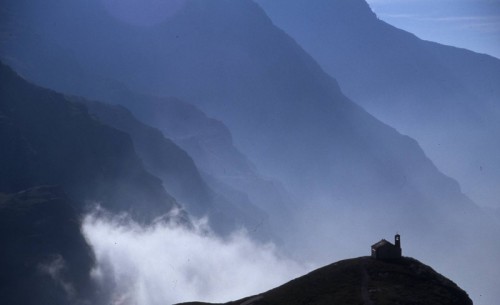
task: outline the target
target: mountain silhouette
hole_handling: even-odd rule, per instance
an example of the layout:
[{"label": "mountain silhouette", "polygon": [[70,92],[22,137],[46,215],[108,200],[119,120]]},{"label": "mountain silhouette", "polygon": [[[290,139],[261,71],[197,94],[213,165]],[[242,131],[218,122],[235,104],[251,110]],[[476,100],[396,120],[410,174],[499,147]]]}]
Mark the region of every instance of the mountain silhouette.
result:
[{"label": "mountain silhouette", "polygon": [[[441,305],[471,305],[472,303],[466,292],[461,289],[453,282],[435,271],[430,267],[414,259],[405,257],[395,261],[386,261],[378,260],[368,257],[361,257],[337,262],[313,271],[308,274],[293,280],[281,286],[263,293],[236,301],[225,303],[232,305],[276,305],[280,304],[295,305],[316,304],[320,305],[339,304],[370,304],[374,305],[389,304],[405,304],[426,305],[430,304]],[[183,305],[208,304],[199,302],[183,303]]]}]

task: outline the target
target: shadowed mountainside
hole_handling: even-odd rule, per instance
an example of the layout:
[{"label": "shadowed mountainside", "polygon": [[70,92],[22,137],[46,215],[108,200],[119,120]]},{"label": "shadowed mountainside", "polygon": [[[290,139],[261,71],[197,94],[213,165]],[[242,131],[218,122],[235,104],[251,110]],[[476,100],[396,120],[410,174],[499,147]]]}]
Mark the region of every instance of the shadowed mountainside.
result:
[{"label": "shadowed mountainside", "polygon": [[0,193],[0,248],[0,303],[5,304],[52,304],[57,305],[82,304],[86,301],[98,304],[95,298],[99,290],[91,281],[90,274],[95,259],[91,249],[80,230],[80,222],[73,203],[60,188],[44,186],[29,189],[13,194]]},{"label": "shadowed mountainside", "polygon": [[200,170],[203,178],[213,190],[241,208],[250,207],[254,205],[266,212],[271,219],[260,218],[258,226],[261,228],[271,226],[273,231],[277,232],[288,226],[292,217],[292,212],[297,206],[292,197],[278,181],[262,176],[252,162],[240,151],[235,147],[232,134],[224,123],[209,117],[195,106],[177,98],[164,98],[138,94],[130,91],[122,86],[110,86],[110,88],[105,95],[107,100],[124,105],[134,113],[140,120],[158,128],[191,156]]},{"label": "shadowed mountainside", "polygon": [[[25,13],[30,16],[32,7],[20,1],[6,5],[11,10],[1,10],[3,31],[0,35],[4,43],[0,51],[0,56],[15,67],[18,73],[39,85],[69,94],[126,106],[138,118],[149,125],[160,129],[163,134],[180,146],[193,158],[197,166],[201,170],[202,178],[215,193],[219,202],[229,201],[247,215],[255,214],[251,205],[256,205],[268,214],[259,216],[256,223],[252,221],[252,232],[256,227],[267,232],[270,225],[275,231],[290,223],[291,211],[295,204],[293,198],[278,181],[262,176],[252,163],[233,144],[232,135],[226,126],[220,121],[210,118],[198,108],[177,98],[157,98],[150,95],[134,93],[124,85],[97,72],[90,66],[79,64],[73,52],[57,39],[46,39],[43,34],[43,26],[34,26],[30,23],[22,22]],[[174,196],[182,201],[189,197],[188,202],[204,197],[196,186],[189,194],[176,192]],[[198,207],[199,212],[208,208],[209,202],[203,207]],[[274,216],[273,222],[268,219],[269,214]],[[210,213],[226,213],[219,210]],[[174,184],[178,184],[180,180],[174,179]],[[58,9],[66,6],[59,3]],[[111,28],[117,25],[111,21]],[[64,71],[54,70],[54,66]],[[37,52],[30,51],[36,47]],[[163,176],[155,172],[156,176]],[[142,158],[146,157],[140,152]]]},{"label": "shadowed mountainside", "polygon": [[[137,153],[144,163],[146,169],[153,174],[161,179],[166,190],[176,198],[189,214],[198,217],[208,216],[211,227],[219,233],[226,234],[233,231],[242,225],[247,228],[253,228],[269,216],[246,200],[230,200],[212,190],[204,181],[190,156],[169,139],[164,137],[159,130],[144,124],[137,120],[129,110],[121,106],[89,101],[74,99],[86,105],[90,113],[103,122],[130,135]],[[168,117],[164,111],[156,114],[162,117],[162,122],[170,122],[174,124],[185,121],[183,116],[177,117],[173,113]],[[269,232],[260,231],[257,236],[269,238]],[[190,122],[184,122],[187,126]]]},{"label": "shadowed mountainside", "polygon": [[[1,64],[0,69],[0,137],[4,145],[0,152],[0,191],[8,193],[15,192],[38,185],[61,185],[70,195],[83,203],[87,201],[100,203],[104,207],[115,212],[126,211],[131,212],[137,219],[148,220],[168,212],[177,205],[174,199],[165,192],[159,179],[148,173],[135,153],[131,140],[127,135],[92,119],[83,105],[69,101],[61,94],[29,84],[18,76],[9,68]],[[85,206],[79,206],[75,209],[81,212]]]}]

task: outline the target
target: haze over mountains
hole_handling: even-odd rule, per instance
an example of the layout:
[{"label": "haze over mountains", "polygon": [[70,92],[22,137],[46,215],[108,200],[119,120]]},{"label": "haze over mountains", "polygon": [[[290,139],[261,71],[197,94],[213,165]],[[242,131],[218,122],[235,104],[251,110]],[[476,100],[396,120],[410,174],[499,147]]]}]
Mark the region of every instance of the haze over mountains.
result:
[{"label": "haze over mountains", "polygon": [[[204,181],[192,159],[181,149],[171,141],[163,136],[161,132],[138,121],[128,110],[121,106],[115,106],[98,102],[82,101],[88,108],[90,113],[111,126],[130,134],[139,155],[144,162],[147,169],[162,180],[166,190],[179,200],[191,215],[198,217],[208,216],[210,226],[220,234],[227,234],[237,229],[242,225],[248,228],[258,225],[267,220],[268,215],[254,205],[246,197],[240,198],[230,195],[226,198],[216,191],[225,191],[215,186],[215,191],[210,188],[208,183]],[[262,228],[259,236],[268,238],[270,233]],[[167,119],[164,115],[162,119]]]},{"label": "haze over mountains", "polygon": [[480,205],[499,206],[500,159],[498,134],[500,118],[500,108],[498,104],[500,93],[500,60],[490,56],[422,40],[410,33],[398,29],[380,20],[363,0],[345,1],[316,1],[312,4],[304,0],[281,1],[257,0],[274,21],[288,33],[316,59],[327,72],[336,77],[345,93],[378,118],[419,141],[424,150],[443,172],[458,180],[466,193]]},{"label": "haze over mountains", "polygon": [[[439,192],[460,195],[456,184],[438,173],[413,142],[399,135],[393,130],[381,124],[343,96],[334,80],[324,73],[306,53],[280,30],[276,28],[257,6],[250,1],[219,1],[215,2],[189,1],[178,14],[161,25],[150,28],[133,28],[118,21],[91,18],[94,28],[112,29],[114,35],[96,38],[89,23],[89,30],[82,34],[77,41],[66,36],[71,29],[57,30],[50,28],[42,36],[50,34],[56,42],[65,44],[87,70],[96,66],[94,72],[106,78],[117,79],[138,90],[168,94],[187,99],[227,124],[235,136],[236,143],[264,172],[283,181],[297,191],[297,195],[310,199],[316,192],[318,197],[330,197],[334,187],[336,194],[356,195],[352,190],[355,184],[364,185],[367,189],[392,188],[390,178],[399,181],[406,176],[408,189],[426,194],[425,188],[438,186],[450,191]],[[413,158],[424,175],[433,174],[438,182],[429,183],[417,177],[416,173],[408,168],[406,160],[397,161],[403,148]],[[91,54],[98,54],[100,59],[106,62],[105,66],[95,64],[98,58],[93,58],[93,66],[85,64]],[[384,159],[393,164],[386,172],[379,170],[384,164]],[[87,13],[100,16],[106,13],[102,9]],[[359,181],[359,172],[364,172],[365,181]],[[92,38],[92,42],[81,48],[82,40],[87,42]],[[124,73],[128,68],[140,73]],[[42,23],[41,29],[49,27],[49,23]],[[123,60],[119,57],[142,60]],[[133,39],[142,39],[139,45]],[[202,64],[193,61],[204,59]],[[120,45],[120,50],[110,46]],[[374,159],[375,152],[381,155]]]},{"label": "haze over mountains", "polygon": [[[1,134],[4,147],[1,151],[0,166],[0,191],[6,193],[14,193],[37,185],[60,185],[74,198],[82,202],[99,202],[108,209],[116,213],[124,211],[129,212],[142,221],[149,221],[177,207],[176,200],[164,191],[160,180],[146,171],[136,153],[128,135],[91,118],[84,106],[69,101],[61,94],[29,84],[18,76],[9,68],[2,64],[0,68],[1,126]],[[85,206],[73,207],[83,213]]]},{"label": "haze over mountains", "polygon": [[[387,117],[366,106],[370,114],[355,103],[357,98],[364,103],[366,95],[390,104],[384,104],[409,122],[412,114],[417,118],[432,114],[438,124],[440,110],[449,106],[459,127],[483,135],[483,127],[498,130],[489,120],[498,93],[492,82],[475,82],[469,77],[471,89],[465,90],[458,78],[460,71],[444,68],[438,73],[433,73],[441,47],[420,41],[377,21],[363,1],[336,1],[335,23],[360,32],[339,34],[347,43],[334,48],[337,52],[368,49],[374,38],[362,31],[366,23],[374,22],[403,40],[406,49],[420,59],[410,63],[419,69],[412,75],[403,63],[391,66],[393,55],[374,62],[389,69],[368,69],[370,63],[351,57],[352,65],[339,68],[339,83],[335,80],[337,71],[317,63],[297,42],[276,26],[258,5],[249,0],[185,1],[153,24],[141,25],[142,15],[128,15],[125,8],[98,1],[17,1],[3,0],[0,57],[27,80],[73,96],[69,97],[28,84],[2,65],[2,137],[19,150],[2,150],[4,166],[23,178],[22,186],[11,187],[15,176],[5,175],[3,192],[15,192],[41,184],[61,184],[75,199],[112,200],[111,209],[134,212],[140,206],[153,206],[143,211],[150,220],[180,206],[194,217],[208,216],[215,232],[226,234],[242,226],[256,238],[277,242],[281,250],[301,261],[325,262],[359,253],[374,239],[387,232],[401,231],[414,242],[408,248],[451,274],[466,289],[477,295],[487,289],[490,300],[496,299],[491,284],[499,267],[494,261],[500,251],[494,241],[499,229],[498,222],[481,211],[462,191],[456,181],[440,172],[416,141],[384,123],[390,123]],[[385,95],[406,96],[409,89],[425,93],[434,106],[407,109]],[[466,97],[481,95],[492,100],[475,109]],[[47,157],[32,165],[31,147],[36,151],[47,148]],[[464,107],[453,107],[437,97],[450,93]],[[465,69],[475,75],[474,64],[457,51]],[[491,140],[488,152],[492,168],[497,165]],[[481,284],[467,276],[473,271],[483,273]],[[366,71],[366,81],[358,78],[346,70]],[[101,182],[98,173],[109,167],[107,182]],[[453,65],[451,57],[447,56],[438,66]],[[351,40],[359,44],[358,48],[348,48]],[[291,1],[281,5],[294,8]],[[412,106],[410,96],[404,106]],[[429,123],[428,129],[438,128]]]}]

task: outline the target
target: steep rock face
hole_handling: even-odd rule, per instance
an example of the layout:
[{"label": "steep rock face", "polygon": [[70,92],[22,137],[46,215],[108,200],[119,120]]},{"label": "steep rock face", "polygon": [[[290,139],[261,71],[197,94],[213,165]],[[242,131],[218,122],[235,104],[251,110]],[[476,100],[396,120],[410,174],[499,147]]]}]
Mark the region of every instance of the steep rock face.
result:
[{"label": "steep rock face", "polygon": [[466,193],[482,204],[497,205],[500,161],[497,152],[500,146],[498,139],[500,108],[498,101],[500,94],[500,60],[489,56],[422,40],[409,33],[393,27],[378,19],[364,0],[347,1],[343,0],[309,2],[304,0],[282,1],[258,0],[274,22],[300,43],[321,65],[327,72],[336,77],[345,93],[359,103],[378,118],[403,132],[417,139],[427,153],[440,169],[460,182]]},{"label": "steep rock face", "polygon": [[107,98],[118,103],[125,105],[135,113],[141,120],[159,128],[165,135],[189,153],[201,171],[204,179],[214,191],[242,209],[252,209],[252,205],[257,206],[271,217],[270,224],[267,223],[267,217],[259,217],[258,223],[272,226],[276,230],[281,230],[280,226],[290,221],[292,210],[296,208],[296,204],[289,194],[279,182],[262,176],[252,162],[234,146],[232,134],[228,128],[220,121],[210,118],[195,106],[176,98],[162,98],[136,94],[125,88],[116,88],[108,93]]},{"label": "steep rock face", "polygon": [[[174,199],[165,192],[159,179],[145,171],[141,162],[136,155],[130,138],[125,134],[107,126],[90,117],[84,106],[69,101],[63,96],[55,92],[37,87],[26,82],[3,64],[0,68],[0,137],[4,144],[0,153],[0,192],[16,192],[26,188],[42,184],[61,185],[69,194],[82,201],[100,202],[104,207],[114,211],[129,211],[139,219],[147,220],[167,212],[177,205]],[[79,206],[80,211],[84,206]]]},{"label": "steep rock face", "polygon": [[163,136],[161,132],[140,122],[125,108],[121,106],[115,106],[98,102],[87,101],[82,99],[74,99],[74,101],[84,104],[88,109],[90,114],[94,116],[100,121],[109,125],[130,135],[135,147],[147,170],[161,178],[169,192],[176,198],[185,202],[194,208],[195,203],[210,201],[209,190],[202,180],[200,175],[190,156],[171,141]]},{"label": "steep rock face", "polygon": [[15,194],[0,194],[0,244],[3,248],[0,252],[0,302],[4,304],[84,304],[84,301],[96,303],[98,290],[92,283],[90,276],[91,269],[94,264],[94,257],[90,248],[80,230],[80,223],[77,213],[73,208],[74,204],[64,193],[60,188],[43,186],[25,190]]},{"label": "steep rock face", "polygon": [[[122,106],[79,100],[87,106],[91,114],[96,116],[99,120],[130,135],[134,144],[136,151],[143,161],[147,170],[161,179],[167,191],[174,196],[191,215],[199,217],[208,216],[212,228],[221,233],[228,233],[242,225],[247,228],[252,228],[267,218],[266,214],[248,202],[241,200],[230,200],[215,192],[206,184],[190,156],[169,139],[165,138],[159,130],[142,123],[135,118],[132,113]],[[160,122],[170,123],[174,125],[184,121],[186,116],[176,116],[177,113],[168,112],[169,116],[164,112],[160,112],[156,109],[148,108],[143,105],[145,109],[150,109],[163,118]],[[269,232],[261,232],[260,237],[269,237]],[[188,121],[183,123],[194,128]],[[176,128],[167,128],[175,133]],[[141,102],[146,103],[147,99],[140,99]]]},{"label": "steep rock face", "polygon": [[[452,305],[473,305],[466,292],[461,289],[454,283],[429,267],[412,258],[403,258],[397,261],[385,262],[366,257],[359,258],[341,261],[319,269],[272,290],[255,296],[227,303],[232,305],[241,304],[286,304],[295,305],[316,304],[320,305],[339,304],[371,304],[375,305],[390,304],[406,304],[425,305],[429,304],[442,305],[447,304]],[[193,304],[205,304],[203,303],[184,303],[184,305]]]}]

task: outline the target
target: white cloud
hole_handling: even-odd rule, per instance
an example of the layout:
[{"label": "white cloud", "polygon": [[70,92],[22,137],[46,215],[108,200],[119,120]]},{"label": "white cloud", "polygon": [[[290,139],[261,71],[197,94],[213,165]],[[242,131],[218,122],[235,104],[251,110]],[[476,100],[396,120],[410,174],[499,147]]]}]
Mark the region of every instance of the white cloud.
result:
[{"label": "white cloud", "polygon": [[98,264],[94,274],[98,279],[114,286],[112,293],[112,304],[139,304],[143,305],[164,304],[201,300],[212,302],[224,302],[263,292],[288,281],[306,272],[306,267],[279,255],[273,244],[260,244],[250,240],[244,232],[238,232],[225,239],[217,237],[211,233],[201,221],[191,229],[162,222],[148,227],[143,227],[134,222],[121,219],[108,219],[101,216],[89,215],[84,220],[83,231],[96,253]]}]

